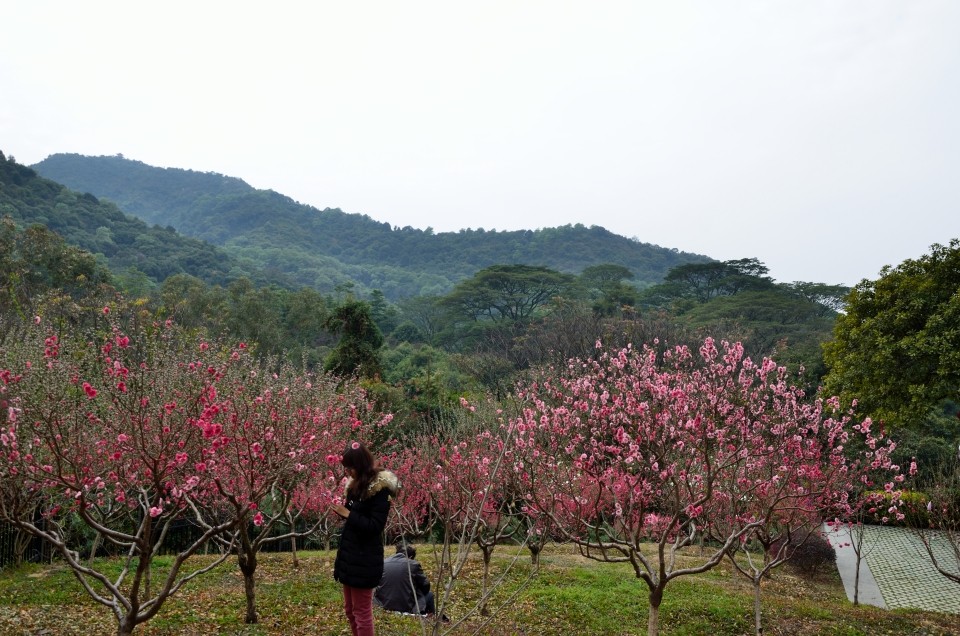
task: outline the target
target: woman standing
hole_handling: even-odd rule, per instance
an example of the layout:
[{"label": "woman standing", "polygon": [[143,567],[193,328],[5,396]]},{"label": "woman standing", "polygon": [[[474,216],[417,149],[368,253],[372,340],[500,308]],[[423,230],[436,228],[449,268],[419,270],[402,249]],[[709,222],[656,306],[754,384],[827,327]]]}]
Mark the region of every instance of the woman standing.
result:
[{"label": "woman standing", "polygon": [[334,565],[334,578],[343,585],[344,606],[353,636],[374,636],[372,598],[374,590],[380,583],[384,565],[383,532],[389,511],[391,497],[398,493],[399,479],[390,471],[377,469],[373,456],[367,448],[358,442],[352,442],[344,452],[341,461],[349,477],[345,495],[346,505],[335,505],[331,509],[345,520]]}]

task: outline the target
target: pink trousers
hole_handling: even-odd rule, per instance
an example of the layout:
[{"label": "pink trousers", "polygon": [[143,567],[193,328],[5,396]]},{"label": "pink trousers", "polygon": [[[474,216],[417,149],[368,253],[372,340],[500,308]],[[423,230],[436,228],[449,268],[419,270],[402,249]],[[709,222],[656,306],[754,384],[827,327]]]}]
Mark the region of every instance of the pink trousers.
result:
[{"label": "pink trousers", "polygon": [[344,599],[344,608],[353,636],[374,636],[374,630],[372,606],[373,589],[357,588],[343,585]]}]

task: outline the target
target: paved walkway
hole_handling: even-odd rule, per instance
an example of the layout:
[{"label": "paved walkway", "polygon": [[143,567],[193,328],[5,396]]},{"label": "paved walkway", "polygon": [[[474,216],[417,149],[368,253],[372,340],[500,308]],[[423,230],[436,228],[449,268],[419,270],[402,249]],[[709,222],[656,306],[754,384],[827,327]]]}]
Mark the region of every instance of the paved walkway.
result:
[{"label": "paved walkway", "polygon": [[[944,577],[935,570],[919,539],[906,529],[878,526],[865,526],[863,549],[866,558],[861,561],[859,599],[861,603],[890,608],[912,608],[960,614],[960,585]],[[856,561],[852,547],[842,545],[850,542],[846,528],[835,531],[826,526],[824,530],[836,550],[838,568],[848,597],[852,602]],[[940,564],[957,566],[955,558],[942,537],[935,537],[935,548]]]}]

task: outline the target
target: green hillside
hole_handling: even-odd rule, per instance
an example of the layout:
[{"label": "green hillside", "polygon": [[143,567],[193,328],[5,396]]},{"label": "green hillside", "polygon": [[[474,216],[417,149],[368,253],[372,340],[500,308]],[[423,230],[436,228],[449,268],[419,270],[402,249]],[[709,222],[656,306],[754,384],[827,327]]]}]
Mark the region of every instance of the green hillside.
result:
[{"label": "green hillside", "polygon": [[151,166],[119,156],[90,157],[74,154],[56,154],[33,166],[43,176],[116,203],[124,211],[161,226],[171,226],[186,235],[222,246],[228,253],[288,275],[294,283],[327,292],[344,283],[354,283],[361,293],[378,288],[390,299],[448,292],[460,281],[491,265],[509,263],[539,266],[577,275],[587,267],[603,264],[620,264],[634,273],[633,283],[640,289],[660,282],[671,268],[689,262],[708,262],[710,258],[631,240],[598,227],[573,226],[519,231],[464,230],[447,233],[391,226],[360,214],[350,214],[331,208],[319,210],[269,190],[256,190],[241,180],[217,174]]},{"label": "green hillside", "polygon": [[[257,344],[260,352],[333,368],[369,368],[368,376],[384,380],[378,399],[406,413],[405,422],[437,416],[455,393],[474,390],[506,395],[520,374],[538,366],[577,356],[589,358],[597,339],[611,346],[645,342],[698,344],[705,335],[742,342],[752,357],[771,355],[793,368],[804,367],[812,390],[824,370],[819,346],[827,340],[847,289],[816,283],[776,284],[763,264],[752,257],[723,262],[632,241],[599,227],[570,226],[518,232],[471,230],[439,234],[377,222],[366,216],[303,206],[275,192],[256,190],[238,179],[177,169],[159,169],[118,157],[55,156],[38,166],[48,174],[73,167],[73,177],[55,175],[83,195],[12,161],[0,161],[0,211],[22,228],[34,225],[63,236],[68,246],[53,245],[54,238],[6,229],[7,244],[23,246],[8,269],[14,273],[34,268],[33,245],[51,243],[50,253],[90,252],[113,272],[116,288],[174,316],[180,324]],[[90,281],[105,279],[91,264],[92,257],[77,253],[75,267],[49,267],[32,278],[21,276],[3,289],[9,305],[24,306],[38,290],[61,288],[82,294]],[[107,195],[156,224],[127,216]]]},{"label": "green hillside", "polygon": [[19,164],[0,153],[0,218],[9,217],[20,227],[41,225],[63,237],[68,243],[98,256],[114,273],[130,277],[145,277],[154,283],[159,283],[173,275],[183,273],[192,275],[211,284],[223,284],[242,275],[261,282],[269,282],[257,272],[259,267],[251,264],[244,265],[221,249],[197,239],[182,236],[172,227],[150,226],[141,219],[127,215],[112,203],[100,200],[92,194],[76,192],[57,182],[41,177],[32,169]]}]

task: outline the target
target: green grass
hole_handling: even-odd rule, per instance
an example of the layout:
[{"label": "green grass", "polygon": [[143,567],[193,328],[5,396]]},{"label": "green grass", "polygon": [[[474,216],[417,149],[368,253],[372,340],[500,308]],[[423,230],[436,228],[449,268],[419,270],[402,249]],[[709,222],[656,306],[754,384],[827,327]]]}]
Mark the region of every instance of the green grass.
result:
[{"label": "green grass", "polygon": [[[218,634],[252,635],[337,635],[349,633],[342,615],[340,589],[332,579],[332,552],[301,553],[301,568],[293,569],[289,554],[262,554],[257,576],[259,624],[243,625],[245,607],[242,578],[233,560],[191,582],[166,604],[157,616],[136,631],[144,636]],[[647,621],[647,589],[627,564],[605,564],[584,559],[566,546],[552,546],[543,553],[540,573],[525,586],[531,563],[524,556],[491,601],[491,608],[503,604],[505,597],[520,588],[519,596],[495,614],[486,626],[476,617],[469,618],[453,633],[507,635],[579,636],[645,634]],[[960,616],[918,611],[888,611],[871,607],[853,607],[846,599],[836,573],[823,574],[811,581],[782,568],[763,587],[764,632],[769,635],[812,635],[865,636],[903,634],[931,635],[960,633]],[[29,565],[0,572],[0,635],[47,634],[88,636],[113,633],[116,627],[109,611],[89,598],[69,570],[59,565],[46,566]],[[661,635],[736,636],[753,633],[752,587],[744,580],[736,579],[726,564],[709,572],[675,580],[667,588],[661,610]],[[479,598],[481,570],[478,558],[471,561],[456,585],[446,613],[455,619],[463,617]],[[421,624],[414,618],[376,611],[375,618],[379,636],[424,634]],[[495,568],[504,567],[510,549],[502,548],[495,553]],[[425,547],[419,556],[430,574],[434,558]],[[101,561],[98,566],[117,573],[120,563]],[[193,568],[211,557],[195,557]]]}]

